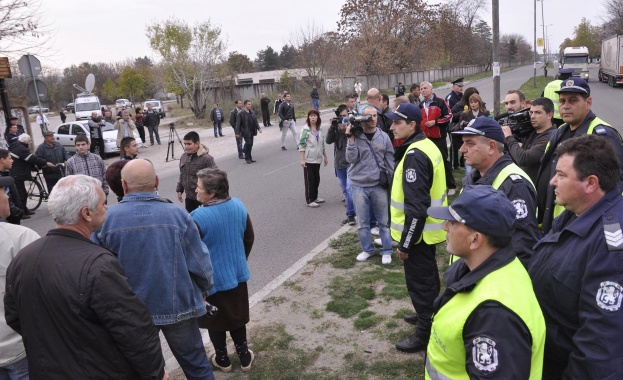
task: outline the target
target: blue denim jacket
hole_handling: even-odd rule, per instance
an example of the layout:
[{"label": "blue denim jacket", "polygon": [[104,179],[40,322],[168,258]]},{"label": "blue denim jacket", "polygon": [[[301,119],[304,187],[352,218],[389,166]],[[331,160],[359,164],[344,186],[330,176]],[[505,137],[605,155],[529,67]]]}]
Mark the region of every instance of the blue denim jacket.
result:
[{"label": "blue denim jacket", "polygon": [[92,235],[92,240],[116,253],[126,273],[131,287],[146,305],[156,325],[167,325],[198,317],[207,312],[203,300],[203,293],[208,293],[213,286],[213,271],[208,249],[202,241],[195,223],[185,210],[160,198],[154,193],[137,192],[125,195],[122,202],[109,207],[104,224],[101,229]]}]

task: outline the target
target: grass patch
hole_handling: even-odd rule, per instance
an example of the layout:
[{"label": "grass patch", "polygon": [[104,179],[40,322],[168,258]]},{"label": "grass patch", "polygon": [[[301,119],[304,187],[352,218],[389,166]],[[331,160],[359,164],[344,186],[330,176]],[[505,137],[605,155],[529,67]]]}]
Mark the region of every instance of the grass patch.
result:
[{"label": "grass patch", "polygon": [[327,311],[333,312],[344,318],[349,318],[355,315],[369,306],[368,300],[374,298],[374,291],[370,292],[370,289],[366,290],[366,286],[355,282],[342,276],[337,276],[331,280],[329,287],[329,293],[333,298],[327,305]]},{"label": "grass patch", "polygon": [[532,76],[521,86],[519,90],[523,92],[527,100],[534,99],[540,97],[543,90],[547,84],[554,79],[550,77],[536,76],[536,89],[534,86],[534,82]]},{"label": "grass patch", "polygon": [[398,323],[394,320],[389,320],[391,321],[386,322],[385,327],[389,329],[393,329],[398,327]]},{"label": "grass patch", "polygon": [[324,311],[318,309],[314,309],[313,311],[312,309],[311,315],[310,315],[312,319],[319,319],[323,317],[324,315]]},{"label": "grass patch", "polygon": [[384,318],[371,311],[366,310],[361,312],[355,320],[354,325],[357,330],[366,330],[375,326],[379,324]]}]

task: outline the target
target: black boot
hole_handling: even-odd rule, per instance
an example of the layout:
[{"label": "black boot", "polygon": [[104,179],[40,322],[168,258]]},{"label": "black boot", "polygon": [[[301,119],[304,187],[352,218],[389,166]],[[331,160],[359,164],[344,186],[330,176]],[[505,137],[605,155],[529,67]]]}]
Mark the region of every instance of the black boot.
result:
[{"label": "black boot", "polygon": [[415,334],[400,341],[395,344],[397,350],[404,352],[411,353],[415,353],[421,351],[425,351],[427,347],[429,341],[431,330],[432,321],[430,317],[419,315]]},{"label": "black boot", "polygon": [[235,345],[240,360],[241,365],[241,369],[244,373],[250,370],[254,359],[254,355],[253,351],[249,350],[246,341],[240,345]]},{"label": "black boot", "polygon": [[409,314],[405,314],[403,317],[404,321],[408,323],[413,325],[417,325],[418,318],[419,318],[417,313],[411,313]]},{"label": "black boot", "polygon": [[211,357],[211,362],[213,367],[219,369],[224,372],[229,372],[232,370],[232,366],[226,348],[222,349],[215,349],[215,353]]}]

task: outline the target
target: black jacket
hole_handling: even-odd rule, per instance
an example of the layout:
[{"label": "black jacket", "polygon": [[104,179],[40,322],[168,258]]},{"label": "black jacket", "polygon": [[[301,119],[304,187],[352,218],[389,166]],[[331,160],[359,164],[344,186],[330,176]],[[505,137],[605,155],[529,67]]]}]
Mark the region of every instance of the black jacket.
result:
[{"label": "black jacket", "polygon": [[238,115],[235,130],[235,134],[248,137],[257,135],[257,131],[260,129],[258,121],[256,115],[252,111],[248,112],[242,110]]},{"label": "black jacket", "polygon": [[7,325],[22,335],[28,356],[28,366],[31,379],[160,379],[164,376],[164,364],[158,332],[145,305],[131,289],[123,269],[113,253],[75,232],[65,229],[51,229],[46,236],[23,248],[7,269],[7,286],[4,300]]},{"label": "black jacket", "polygon": [[[212,122],[216,122],[217,120],[216,120],[217,118],[216,109],[213,108],[210,113],[210,119]],[[221,116],[219,120],[218,120],[219,122],[223,122],[224,120],[224,115],[223,111],[219,108],[218,108],[221,114]]]},{"label": "black jacket", "polygon": [[327,133],[326,140],[326,144],[334,144],[334,165],[335,169],[347,169],[350,165],[346,160],[345,156],[348,137],[345,134],[345,133],[336,122],[332,122]]},{"label": "black jacket", "polygon": [[144,112],[144,125],[148,127],[152,127],[159,126],[160,122],[160,117],[157,111],[154,111],[152,108],[152,112],[148,110]]},{"label": "black jacket", "polygon": [[[15,185],[11,185],[8,190],[10,214],[5,220],[9,223],[19,225],[21,220],[24,215],[24,208]],[[0,171],[0,176],[10,176],[9,170]]]},{"label": "black jacket", "polygon": [[319,94],[317,89],[312,89],[310,93],[310,97],[313,99],[319,99]]},{"label": "black jacket", "polygon": [[278,114],[279,112],[279,117],[282,121],[285,120],[293,120],[296,122],[295,110],[294,105],[290,102],[289,104],[285,101],[280,104]]},{"label": "black jacket", "polygon": [[268,107],[271,102],[269,98],[268,100],[267,96],[266,98],[262,98],[260,101],[261,109],[262,112],[267,112],[269,111],[269,107]]},{"label": "black jacket", "polygon": [[238,113],[242,110],[235,107],[234,108],[230,113],[230,117],[229,119],[230,125],[234,128],[235,128],[237,124],[237,121]]},{"label": "black jacket", "polygon": [[32,178],[31,173],[33,166],[42,167],[48,164],[46,160],[31,153],[26,144],[16,141],[9,148],[14,162],[10,172],[13,177],[20,180],[29,180]]},{"label": "black jacket", "polygon": [[[35,153],[36,156],[54,164],[65,163],[70,157],[70,153],[59,143],[55,141],[52,147],[45,143],[40,144]],[[55,167],[56,168],[43,168],[43,174],[45,178],[52,179],[58,179],[62,178],[62,174],[59,168]]]},{"label": "black jacket", "polygon": [[554,128],[552,127],[547,130],[538,134],[534,130],[526,138],[519,141],[512,135],[505,138],[505,144],[509,154],[515,163],[525,171],[536,186],[537,186],[537,177],[540,165],[540,161],[544,153],[547,144],[549,140],[549,134]]},{"label": "black jacket", "polygon": [[[517,219],[514,227],[514,231],[510,245],[526,269],[533,254],[533,247],[539,238],[539,234],[536,216],[537,203],[536,196],[536,190],[527,180],[520,176],[510,176],[499,186],[499,190],[502,191],[513,204],[517,210]],[[463,180],[463,186],[470,185],[492,185],[492,184],[502,169],[512,163],[512,158],[508,155],[503,155],[481,178],[479,170],[473,170],[470,176],[465,176]]]}]

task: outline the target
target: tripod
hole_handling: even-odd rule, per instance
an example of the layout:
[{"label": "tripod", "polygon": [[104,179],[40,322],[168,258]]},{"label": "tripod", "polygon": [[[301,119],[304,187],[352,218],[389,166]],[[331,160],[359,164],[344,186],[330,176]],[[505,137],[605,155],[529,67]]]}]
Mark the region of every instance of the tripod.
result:
[{"label": "tripod", "polygon": [[171,158],[172,160],[176,160],[175,156],[174,155],[174,136],[173,136],[175,133],[175,136],[179,142],[183,151],[183,145],[181,140],[176,130],[174,123],[170,123],[169,126],[170,127],[169,132],[168,140],[167,155],[165,161],[168,162],[169,158],[169,151],[171,154]]}]

